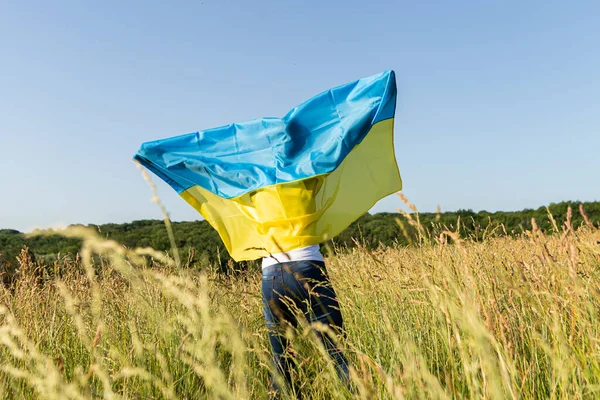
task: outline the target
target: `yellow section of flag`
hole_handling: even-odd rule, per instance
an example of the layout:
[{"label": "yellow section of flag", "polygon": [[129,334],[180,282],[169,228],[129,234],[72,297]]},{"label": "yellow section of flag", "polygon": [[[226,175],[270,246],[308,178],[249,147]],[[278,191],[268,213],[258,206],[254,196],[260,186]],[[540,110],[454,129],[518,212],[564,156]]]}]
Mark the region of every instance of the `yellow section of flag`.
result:
[{"label": "yellow section of flag", "polygon": [[237,261],[256,259],[270,254],[288,251],[297,248],[321,243],[337,235],[368,210],[380,199],[401,189],[402,183],[394,153],[393,134],[393,117],[374,124],[366,137],[352,149],[341,164],[332,172],[296,181],[263,187],[235,198],[226,199],[198,186],[194,186],[181,193],[182,197],[198,211],[218,232],[233,259]]}]

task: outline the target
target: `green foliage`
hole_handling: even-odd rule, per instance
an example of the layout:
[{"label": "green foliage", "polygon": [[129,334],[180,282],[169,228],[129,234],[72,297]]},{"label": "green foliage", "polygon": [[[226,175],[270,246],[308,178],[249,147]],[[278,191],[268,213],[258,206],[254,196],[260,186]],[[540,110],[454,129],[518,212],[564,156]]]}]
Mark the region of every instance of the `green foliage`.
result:
[{"label": "green foliage", "polygon": [[[490,213],[486,211],[459,210],[454,212],[434,213],[420,213],[418,217],[427,237],[438,237],[442,231],[458,232],[461,237],[480,241],[486,236],[517,235],[527,230],[532,230],[532,219],[536,220],[537,225],[541,231],[551,233],[555,230],[549,217],[548,210],[555,220],[559,230],[566,220],[568,207],[572,208],[572,226],[577,227],[585,223],[579,209],[581,204],[592,224],[600,225],[600,202],[563,202],[534,210],[528,209],[516,212],[500,212]],[[334,239],[328,243],[333,248],[352,248],[359,244],[373,250],[380,246],[407,245],[418,241],[418,229],[409,223],[411,219],[416,221],[417,214],[408,214],[408,218],[396,213],[378,213],[373,215],[365,214]],[[190,222],[173,222],[173,228],[177,245],[184,264],[198,268],[205,268],[210,264],[218,266],[222,270],[232,266],[237,269],[245,268],[247,263],[233,263],[215,230],[205,221],[192,221]],[[23,247],[28,246],[36,256],[38,261],[47,265],[56,260],[59,254],[75,257],[81,246],[81,240],[59,236],[27,236],[15,230],[3,228],[0,232],[0,267],[8,268],[16,266],[16,258]],[[103,237],[117,241],[127,248],[144,247],[151,247],[159,251],[168,252],[172,251],[163,221],[157,220],[140,220],[122,224],[108,224],[93,226]]]},{"label": "green foliage", "polygon": [[[585,223],[583,215],[578,211],[581,205],[590,222],[595,225],[600,225],[600,202],[562,202],[557,204],[552,203],[547,207],[540,207],[536,210],[530,209],[513,212],[497,212],[493,213],[482,211],[476,213],[471,210],[460,210],[452,212],[436,213],[419,213],[418,217],[425,237],[438,237],[444,231],[457,232],[460,237],[481,241],[487,236],[518,235],[527,230],[533,230],[532,219],[536,220],[536,224],[542,232],[554,233],[555,229],[550,218],[551,213],[559,231],[566,221],[569,206],[572,210],[571,225],[576,228]],[[338,246],[350,248],[355,247],[357,242],[370,249],[375,249],[381,245],[388,246],[399,244],[407,245],[418,241],[418,228],[410,223],[411,218],[416,223],[417,213],[409,214],[405,217],[397,213],[378,213],[373,215],[367,214],[363,216],[351,225],[343,232],[330,242],[334,247]]]}]

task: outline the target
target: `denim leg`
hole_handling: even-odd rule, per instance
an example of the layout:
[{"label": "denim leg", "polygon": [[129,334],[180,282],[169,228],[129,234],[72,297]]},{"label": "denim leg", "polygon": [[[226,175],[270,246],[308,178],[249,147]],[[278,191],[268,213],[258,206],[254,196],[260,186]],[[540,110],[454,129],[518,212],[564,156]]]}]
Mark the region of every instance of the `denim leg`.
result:
[{"label": "denim leg", "polygon": [[[279,373],[285,380],[290,388],[292,384],[291,373],[293,366],[293,361],[287,351],[289,343],[284,334],[286,324],[293,323],[293,318],[282,300],[283,291],[282,284],[282,274],[280,270],[275,270],[263,275],[262,283],[263,311],[265,317],[269,340],[272,350],[273,361]],[[277,392],[283,391],[274,378],[273,376],[271,379],[271,387]]]},{"label": "denim leg", "polygon": [[[279,373],[285,380],[288,385],[292,385],[291,378],[291,371],[293,367],[293,363],[286,351],[289,345],[288,341],[283,334],[278,332],[281,326],[266,324],[269,329],[268,335],[270,344],[272,349],[273,361]],[[271,381],[272,388],[276,391],[280,392],[282,389],[274,378],[272,376]]]},{"label": "denim leg", "polygon": [[[343,320],[336,294],[327,275],[324,265],[323,265],[300,274],[304,275],[302,279],[308,287],[308,296],[310,308],[306,314],[307,319],[310,323],[319,322],[327,326],[337,335],[343,336]],[[322,342],[329,355],[333,359],[335,367],[339,377],[347,387],[350,383],[348,361],[340,349],[328,335],[317,331],[316,334]]]},{"label": "denim leg", "polygon": [[[318,300],[313,302],[312,311],[309,318],[309,322],[319,322],[324,324],[333,330],[336,334],[341,335],[343,331],[343,321],[342,316],[336,301],[323,301],[322,297]],[[341,350],[327,334],[317,331],[316,334],[322,342],[329,355],[333,359],[337,374],[345,385],[349,385],[350,380],[349,375],[348,361]]]},{"label": "denim leg", "polygon": [[[273,359],[276,366],[290,388],[292,388],[291,370],[294,363],[287,351],[288,342],[284,335],[284,331],[287,326],[296,326],[297,322],[293,308],[297,308],[306,318],[311,323],[318,321],[328,326],[338,335],[343,334],[343,321],[336,294],[327,276],[324,263],[308,261],[281,263],[275,267],[270,267],[263,271],[262,289],[263,299],[263,309],[269,333],[269,338],[273,353]],[[342,352],[329,336],[316,332],[317,336],[322,342],[329,355],[333,359],[337,373],[346,386],[350,388],[348,361]],[[281,393],[281,389],[273,379],[272,388]]]}]

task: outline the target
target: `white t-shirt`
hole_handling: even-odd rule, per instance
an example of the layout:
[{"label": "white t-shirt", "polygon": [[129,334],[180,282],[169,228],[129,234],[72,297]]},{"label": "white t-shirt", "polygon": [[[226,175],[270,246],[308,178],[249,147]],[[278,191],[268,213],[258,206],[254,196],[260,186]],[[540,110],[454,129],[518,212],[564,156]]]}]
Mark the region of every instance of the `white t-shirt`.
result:
[{"label": "white t-shirt", "polygon": [[324,260],[321,254],[319,244],[292,250],[284,253],[279,253],[273,254],[262,259],[262,268],[263,268],[285,262],[294,261],[319,261],[323,262]]}]

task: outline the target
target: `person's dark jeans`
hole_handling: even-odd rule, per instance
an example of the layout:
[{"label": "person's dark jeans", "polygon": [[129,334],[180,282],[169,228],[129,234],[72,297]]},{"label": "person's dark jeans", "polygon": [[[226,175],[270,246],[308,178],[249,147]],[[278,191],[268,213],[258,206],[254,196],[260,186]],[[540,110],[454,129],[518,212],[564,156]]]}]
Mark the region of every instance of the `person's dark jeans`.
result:
[{"label": "person's dark jeans", "polygon": [[[262,273],[262,286],[263,308],[267,326],[269,330],[269,338],[273,353],[274,363],[291,387],[291,370],[294,364],[286,352],[288,342],[284,335],[287,326],[297,326],[296,309],[303,314],[308,322],[312,323],[317,321],[327,325],[338,334],[343,334],[343,322],[336,295],[329,279],[323,262],[315,261],[291,261],[263,268]],[[347,360],[340,350],[325,333],[316,332],[329,354],[333,359],[339,376],[345,384],[349,386],[349,376]],[[273,379],[273,389],[280,392],[280,388]]]}]

